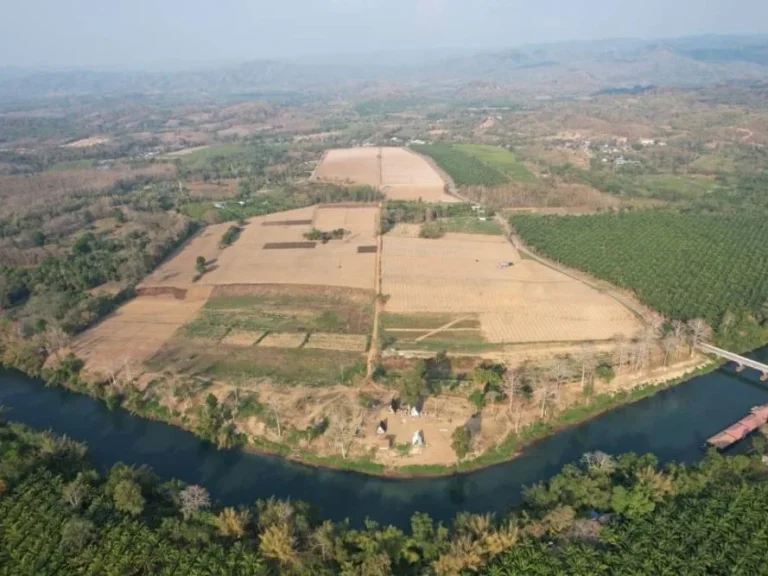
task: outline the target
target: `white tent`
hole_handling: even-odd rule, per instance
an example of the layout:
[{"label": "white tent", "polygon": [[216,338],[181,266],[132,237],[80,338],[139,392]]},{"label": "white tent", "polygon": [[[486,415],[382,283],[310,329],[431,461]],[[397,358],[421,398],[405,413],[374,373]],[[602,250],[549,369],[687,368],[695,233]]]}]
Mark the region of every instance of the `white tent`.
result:
[{"label": "white tent", "polygon": [[412,406],[410,412],[411,417],[417,418],[420,417],[420,413],[419,409],[415,406]]},{"label": "white tent", "polygon": [[421,431],[417,431],[416,433],[415,431],[412,441],[412,445],[415,446],[421,446],[425,445],[423,435]]}]

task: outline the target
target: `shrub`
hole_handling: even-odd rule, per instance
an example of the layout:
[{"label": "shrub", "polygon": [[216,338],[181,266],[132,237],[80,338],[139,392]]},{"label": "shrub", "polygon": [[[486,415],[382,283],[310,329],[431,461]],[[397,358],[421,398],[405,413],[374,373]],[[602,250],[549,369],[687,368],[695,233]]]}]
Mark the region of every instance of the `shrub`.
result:
[{"label": "shrub", "polygon": [[430,222],[422,225],[420,229],[419,236],[420,238],[435,239],[442,238],[445,234],[445,228],[441,223],[437,222]]}]

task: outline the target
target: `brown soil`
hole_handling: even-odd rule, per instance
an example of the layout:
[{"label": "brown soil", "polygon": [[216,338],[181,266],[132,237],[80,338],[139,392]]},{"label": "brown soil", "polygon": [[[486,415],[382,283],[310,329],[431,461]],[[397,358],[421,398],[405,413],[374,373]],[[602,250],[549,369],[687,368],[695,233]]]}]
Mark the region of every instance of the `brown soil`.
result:
[{"label": "brown soil", "polygon": [[312,179],[318,181],[368,185],[382,190],[391,200],[422,200],[428,202],[457,202],[456,198],[445,193],[446,181],[420,156],[407,149],[387,147],[382,148],[366,147],[364,148],[340,149],[328,151],[314,171]]},{"label": "brown soil", "polygon": [[[483,335],[488,342],[503,343],[582,341],[605,340],[617,334],[633,335],[641,326],[634,316],[611,298],[588,286],[532,260],[523,260],[514,248],[502,237],[461,234],[446,234],[443,238],[436,240],[391,236],[384,238],[383,265],[383,293],[389,296],[385,311],[396,313],[479,313]],[[501,262],[513,262],[512,267],[502,268]]]}]

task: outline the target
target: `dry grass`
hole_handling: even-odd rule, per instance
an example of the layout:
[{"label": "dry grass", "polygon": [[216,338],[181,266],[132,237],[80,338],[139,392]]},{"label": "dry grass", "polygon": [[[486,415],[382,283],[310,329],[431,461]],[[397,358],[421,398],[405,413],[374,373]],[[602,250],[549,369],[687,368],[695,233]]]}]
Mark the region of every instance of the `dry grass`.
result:
[{"label": "dry grass", "polygon": [[[458,314],[475,313],[479,315],[482,335],[487,342],[498,343],[585,341],[607,339],[616,334],[632,335],[641,327],[633,315],[611,298],[558,272],[531,260],[522,260],[514,248],[500,237],[448,234],[438,241],[398,236],[384,238],[383,263],[383,293],[389,296],[385,311],[398,314],[449,313]],[[514,262],[511,268],[500,268],[500,262]]]},{"label": "dry grass", "polygon": [[457,199],[445,193],[446,183],[425,159],[407,149],[386,147],[382,148],[365,148],[339,149],[328,151],[314,172],[313,179],[320,181],[367,185],[381,189],[392,200],[422,200],[428,202],[457,202]]},{"label": "dry grass", "polygon": [[249,347],[256,343],[264,336],[264,332],[231,331],[221,340],[221,344],[240,347]]},{"label": "dry grass", "polygon": [[337,334],[317,333],[313,333],[304,347],[312,349],[337,350],[343,350],[363,352],[367,349],[367,336],[363,335]]},{"label": "dry grass", "polygon": [[306,339],[306,334],[298,333],[270,333],[259,342],[258,346],[265,348],[297,348],[301,346]]},{"label": "dry grass", "polygon": [[72,345],[73,352],[85,361],[87,372],[106,376],[126,370],[136,376],[141,370],[143,362],[152,356],[169,340],[176,330],[193,318],[203,306],[206,300],[206,295],[197,293],[196,297],[185,299],[178,299],[168,296],[141,296],[127,303],[101,322],[76,338]]},{"label": "dry grass", "polygon": [[188,189],[190,197],[195,198],[202,198],[223,199],[234,198],[238,193],[238,179],[225,179],[218,182],[188,181],[184,186]]}]

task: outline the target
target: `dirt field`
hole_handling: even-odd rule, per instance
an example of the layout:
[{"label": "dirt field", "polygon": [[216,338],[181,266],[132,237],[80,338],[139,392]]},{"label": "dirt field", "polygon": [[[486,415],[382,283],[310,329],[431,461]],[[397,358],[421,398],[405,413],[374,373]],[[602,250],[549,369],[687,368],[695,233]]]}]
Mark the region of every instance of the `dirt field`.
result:
[{"label": "dirt field", "polygon": [[368,185],[381,189],[392,200],[422,200],[428,202],[455,202],[459,200],[445,193],[445,183],[438,173],[421,157],[404,148],[385,147],[381,148],[369,147],[365,148],[339,149],[329,151],[313,173],[313,180]]},{"label": "dirt field", "polygon": [[[234,244],[222,252],[209,271],[198,282],[204,285],[250,284],[305,284],[374,289],[375,253],[358,253],[358,247],[376,244],[375,231],[379,208],[368,205],[356,207],[319,206],[285,212],[252,219]],[[326,231],[341,227],[351,232],[342,240],[333,240],[325,244],[319,243],[312,249],[265,250],[264,245],[270,243],[305,242],[304,234],[314,228]],[[171,281],[172,277],[163,271],[168,267],[172,269],[174,274],[188,270],[194,274],[194,259],[206,245],[201,238],[199,249],[191,247],[178,256],[178,262],[171,261],[152,276],[163,282]],[[310,221],[314,224],[265,226],[262,223],[291,221],[289,220]],[[218,241],[224,229],[212,233],[212,240]]]},{"label": "dirt field", "polygon": [[191,320],[205,304],[211,289],[197,288],[188,293],[187,298],[179,299],[172,296],[141,296],[127,303],[94,327],[77,337],[72,344],[72,349],[75,354],[86,362],[86,372],[108,376],[113,373],[132,373],[134,377],[141,372],[143,362],[157,352],[170,338],[177,329]]},{"label": "dirt field", "polygon": [[[187,288],[193,285],[196,274],[196,260],[198,256],[203,256],[208,261],[210,270],[216,270],[216,259],[221,252],[219,245],[222,236],[231,224],[227,223],[208,226],[188,241],[169,259],[144,280],[138,288],[161,286]],[[196,284],[205,284],[202,280]]]},{"label": "dirt field", "polygon": [[[611,298],[534,261],[521,259],[516,250],[501,237],[459,234],[447,234],[443,239],[431,240],[400,236],[385,236],[383,254],[383,294],[390,296],[385,308],[387,313],[430,313],[477,314],[484,339],[491,343],[559,342],[608,339],[617,334],[633,335],[641,326],[634,316]],[[501,262],[513,262],[512,267],[502,268]]]}]

